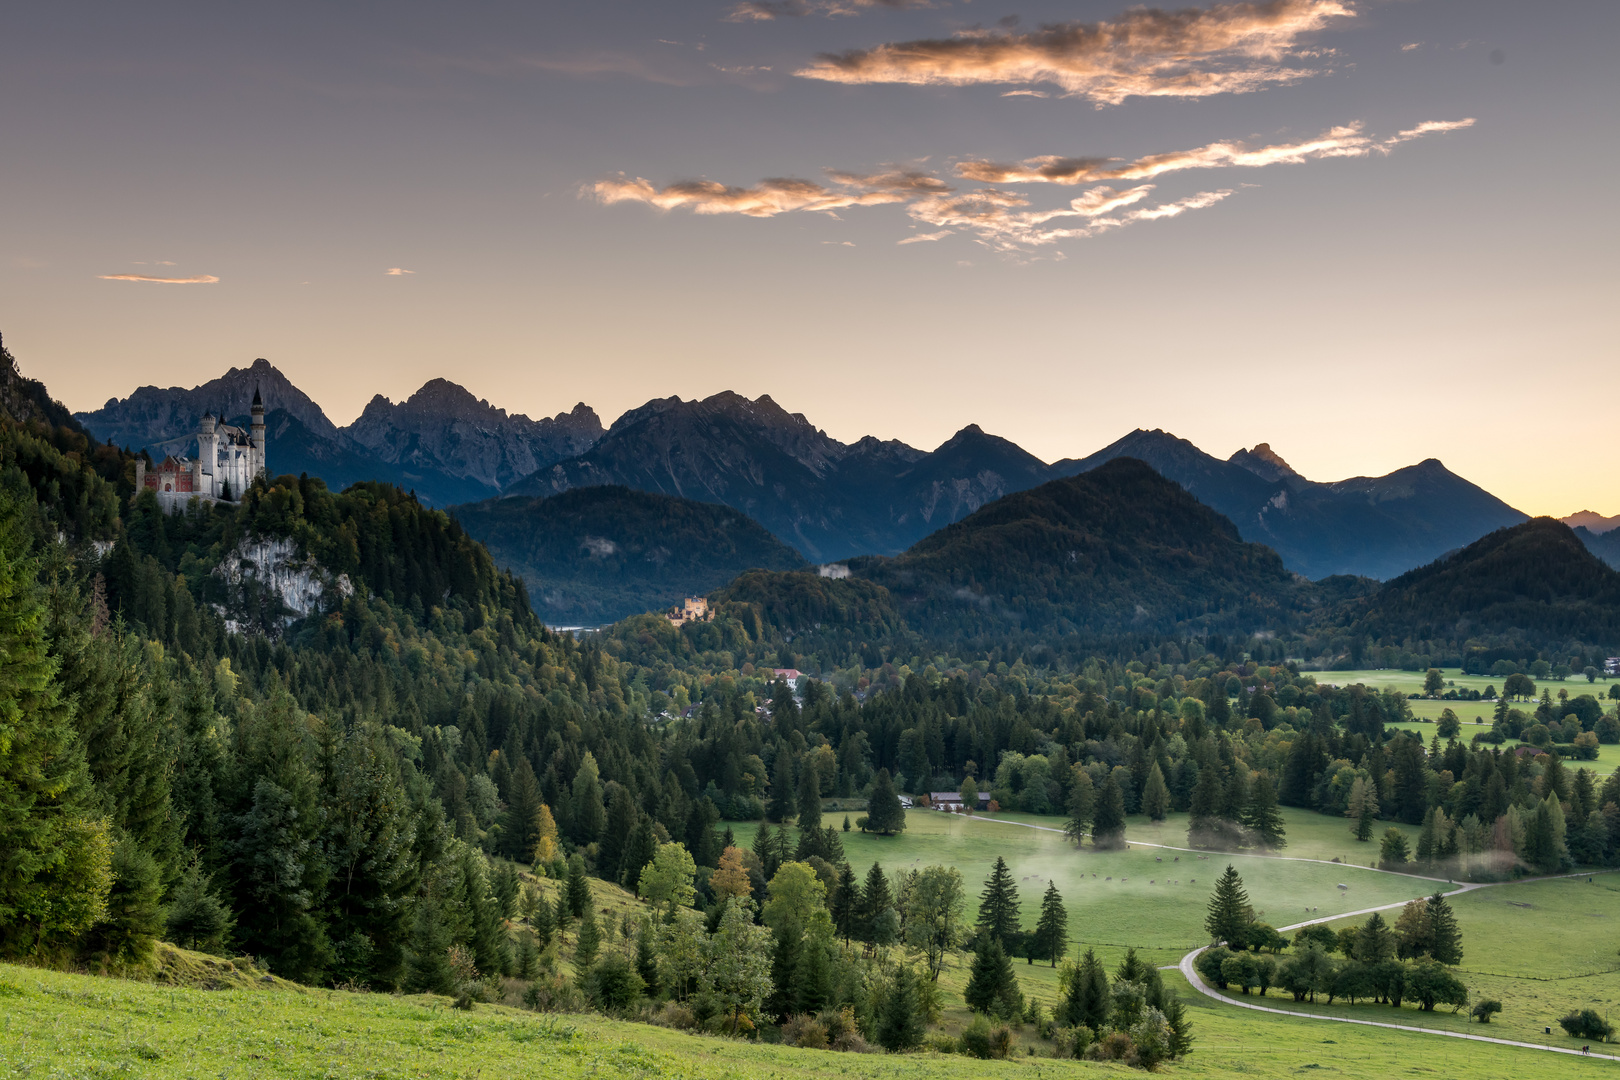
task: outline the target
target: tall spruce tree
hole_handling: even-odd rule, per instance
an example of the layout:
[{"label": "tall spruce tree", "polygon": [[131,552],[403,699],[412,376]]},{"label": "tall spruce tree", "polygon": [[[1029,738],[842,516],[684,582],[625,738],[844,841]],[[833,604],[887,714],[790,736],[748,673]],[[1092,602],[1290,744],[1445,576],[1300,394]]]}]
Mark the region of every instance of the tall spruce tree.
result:
[{"label": "tall spruce tree", "polygon": [[990,934],[980,934],[971,964],[969,980],[964,992],[964,1002],[974,1011],[1004,1017],[1018,1007],[1012,1003],[1021,996],[1010,960],[999,939]]},{"label": "tall spruce tree", "polygon": [[781,823],[794,816],[797,810],[791,755],[783,748],[776,753],[770,785],[770,796],[766,811],[766,819],[774,823]]},{"label": "tall spruce tree", "polygon": [[1098,794],[1093,826],[1093,842],[1098,849],[1115,849],[1125,845],[1126,813],[1122,791],[1114,776],[1110,775],[1104,782]]},{"label": "tall spruce tree", "polygon": [[899,1053],[914,1049],[921,1044],[927,1027],[921,1004],[920,980],[908,965],[901,964],[896,967],[874,1025],[877,1042],[890,1053]]},{"label": "tall spruce tree", "polygon": [[1453,910],[1443,894],[1437,891],[1428,901],[1426,908],[1428,924],[1428,949],[1430,957],[1442,964],[1454,966],[1461,962],[1463,955],[1461,932]]},{"label": "tall spruce tree", "polygon": [[893,943],[898,930],[898,920],[895,913],[893,895],[887,878],[879,863],[874,862],[867,874],[856,911],[856,931],[859,938],[873,948],[881,948]]},{"label": "tall spruce tree", "polygon": [[1035,947],[1027,951],[1032,963],[1038,950],[1039,958],[1048,960],[1053,968],[1066,951],[1067,939],[1067,912],[1054,881],[1049,881],[1042,899],[1041,913],[1033,936]]},{"label": "tall spruce tree", "polygon": [[1276,789],[1268,775],[1262,773],[1256,777],[1250,786],[1249,799],[1242,818],[1242,823],[1248,831],[1250,841],[1258,846],[1271,850],[1280,850],[1286,846],[1286,839],[1284,821],[1278,806]]},{"label": "tall spruce tree", "polygon": [[1089,774],[1075,766],[1068,801],[1068,817],[1065,827],[1065,834],[1079,846],[1091,830],[1095,812],[1095,789]]},{"label": "tall spruce tree", "polygon": [[851,866],[846,862],[839,866],[838,877],[828,898],[828,908],[836,933],[847,945],[857,933],[860,889]]},{"label": "tall spruce tree", "polygon": [[797,822],[802,844],[804,836],[820,833],[822,815],[819,773],[816,762],[807,755],[802,765],[796,801],[798,814]]},{"label": "tall spruce tree", "polygon": [[1020,908],[1017,886],[1003,857],[998,856],[981,894],[977,923],[978,933],[994,938],[1004,950],[1015,951],[1022,934],[1020,923]]},{"label": "tall spruce tree", "polygon": [[1229,864],[1217,882],[1208,907],[1205,928],[1214,942],[1224,942],[1228,947],[1239,952],[1247,947],[1248,931],[1251,919],[1250,904],[1240,876],[1233,865]]},{"label": "tall spruce tree", "polygon": [[906,828],[905,815],[888,769],[880,769],[874,780],[872,792],[868,804],[868,829],[881,835],[892,835],[902,831]]},{"label": "tall spruce tree", "polygon": [[1162,771],[1156,760],[1149,770],[1142,794],[1142,809],[1153,822],[1164,821],[1170,808],[1170,794]]}]

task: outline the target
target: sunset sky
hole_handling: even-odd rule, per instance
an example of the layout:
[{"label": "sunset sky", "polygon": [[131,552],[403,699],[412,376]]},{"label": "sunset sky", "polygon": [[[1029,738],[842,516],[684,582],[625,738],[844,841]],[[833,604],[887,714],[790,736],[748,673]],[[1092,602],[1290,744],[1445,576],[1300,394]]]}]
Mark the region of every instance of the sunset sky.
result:
[{"label": "sunset sky", "polygon": [[1618,200],[1620,3],[1488,0],[1297,0],[1158,9],[1094,0],[695,0],[530,3],[14,4],[0,17],[0,332],[26,372],[81,411],[145,384],[192,386],[263,355],[345,424],[378,392],[397,400],[440,375],[511,411],[550,416],[583,399],[607,420],[653,397],[765,392],[846,442],[869,433],[930,448],[972,422],[1049,460],[1088,453],[1136,427],[1164,427],[1221,456],[1264,440],[1312,479],[1380,473],[1432,456],[1529,513],[1620,512]]}]

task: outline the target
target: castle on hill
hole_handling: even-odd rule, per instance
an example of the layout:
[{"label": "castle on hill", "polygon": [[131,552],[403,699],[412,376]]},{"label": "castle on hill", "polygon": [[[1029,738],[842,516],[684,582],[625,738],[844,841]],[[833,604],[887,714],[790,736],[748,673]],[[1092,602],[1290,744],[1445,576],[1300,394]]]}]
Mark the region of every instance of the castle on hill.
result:
[{"label": "castle on hill", "polygon": [[198,453],[195,459],[167,455],[161,464],[148,471],[144,458],[136,461],[136,493],[153,490],[161,508],[169,512],[181,509],[193,498],[211,502],[238,500],[253,480],[267,473],[265,409],[257,387],[251,405],[250,427],[246,430],[225,423],[210,412],[201,419],[197,432]]}]

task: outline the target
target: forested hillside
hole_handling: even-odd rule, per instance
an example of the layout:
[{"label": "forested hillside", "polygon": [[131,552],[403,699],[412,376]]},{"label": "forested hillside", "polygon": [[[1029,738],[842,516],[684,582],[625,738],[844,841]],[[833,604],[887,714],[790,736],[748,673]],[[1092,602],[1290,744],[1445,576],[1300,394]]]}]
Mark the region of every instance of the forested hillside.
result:
[{"label": "forested hillside", "polygon": [[1539,641],[1572,639],[1595,643],[1620,643],[1620,575],[1591,552],[1567,525],[1550,518],[1538,518],[1515,527],[1498,530],[1450,556],[1396,578],[1371,598],[1357,625],[1371,635],[1394,637],[1446,637],[1457,639],[1492,633]]},{"label": "forested hillside", "polygon": [[489,550],[494,559],[524,580],[536,612],[550,625],[598,625],[679,604],[683,597],[708,594],[749,569],[794,570],[805,567],[805,559],[754,521],[730,507],[611,486],[577,489],[547,498],[511,497],[451,508],[456,519]]},{"label": "forested hillside", "polygon": [[894,591],[909,623],[931,632],[975,635],[1021,629],[1047,632],[1186,632],[1194,628],[1241,629],[1294,624],[1310,597],[1273,551],[1243,542],[1231,523],[1140,461],[1121,457],[1080,475],[1007,496],[930,536],[893,560],[853,559],[850,569]]}]

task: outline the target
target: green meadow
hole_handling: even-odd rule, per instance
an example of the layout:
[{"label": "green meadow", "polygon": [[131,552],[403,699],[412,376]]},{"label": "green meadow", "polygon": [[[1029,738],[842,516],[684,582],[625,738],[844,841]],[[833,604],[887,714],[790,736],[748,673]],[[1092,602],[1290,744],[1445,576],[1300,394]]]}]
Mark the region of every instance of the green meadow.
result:
[{"label": "green meadow", "polygon": [[[1142,1075],[1121,1065],[1060,1061],[1044,1055],[997,1062],[927,1052],[902,1056],[841,1054],[728,1040],[591,1016],[549,1016],[489,1005],[458,1012],[445,999],[307,990],[202,990],[0,965],[0,1066],[16,1076],[171,1078],[209,1080],[255,1077],[460,1080],[654,1078],[661,1080],[941,1080]],[[1166,972],[1166,981],[1187,1001],[1196,1043],[1190,1058],[1162,1067],[1166,1075],[1215,1080],[1295,1080],[1299,1077],[1464,1077],[1493,1080],[1555,1074],[1570,1080],[1612,1076],[1615,1063],[1348,1025],[1329,1025],[1229,1008],[1191,991],[1176,973]]]},{"label": "green meadow", "polygon": [[[1261,1003],[1298,1012],[1365,1019],[1490,1034],[1499,1037],[1573,1048],[1587,1041],[1568,1037],[1557,1024],[1558,1017],[1586,1007],[1620,1021],[1620,875],[1606,874],[1498,885],[1473,890],[1452,898],[1464,939],[1464,960],[1457,970],[1475,1000],[1496,999],[1504,1006],[1486,1030],[1444,1007],[1425,1014],[1408,1004],[1397,1010],[1375,1004],[1342,1005],[1297,1003],[1275,991]],[[1364,916],[1331,923],[1334,929],[1361,924]],[[1392,923],[1399,912],[1389,912],[1384,916]]]}]

